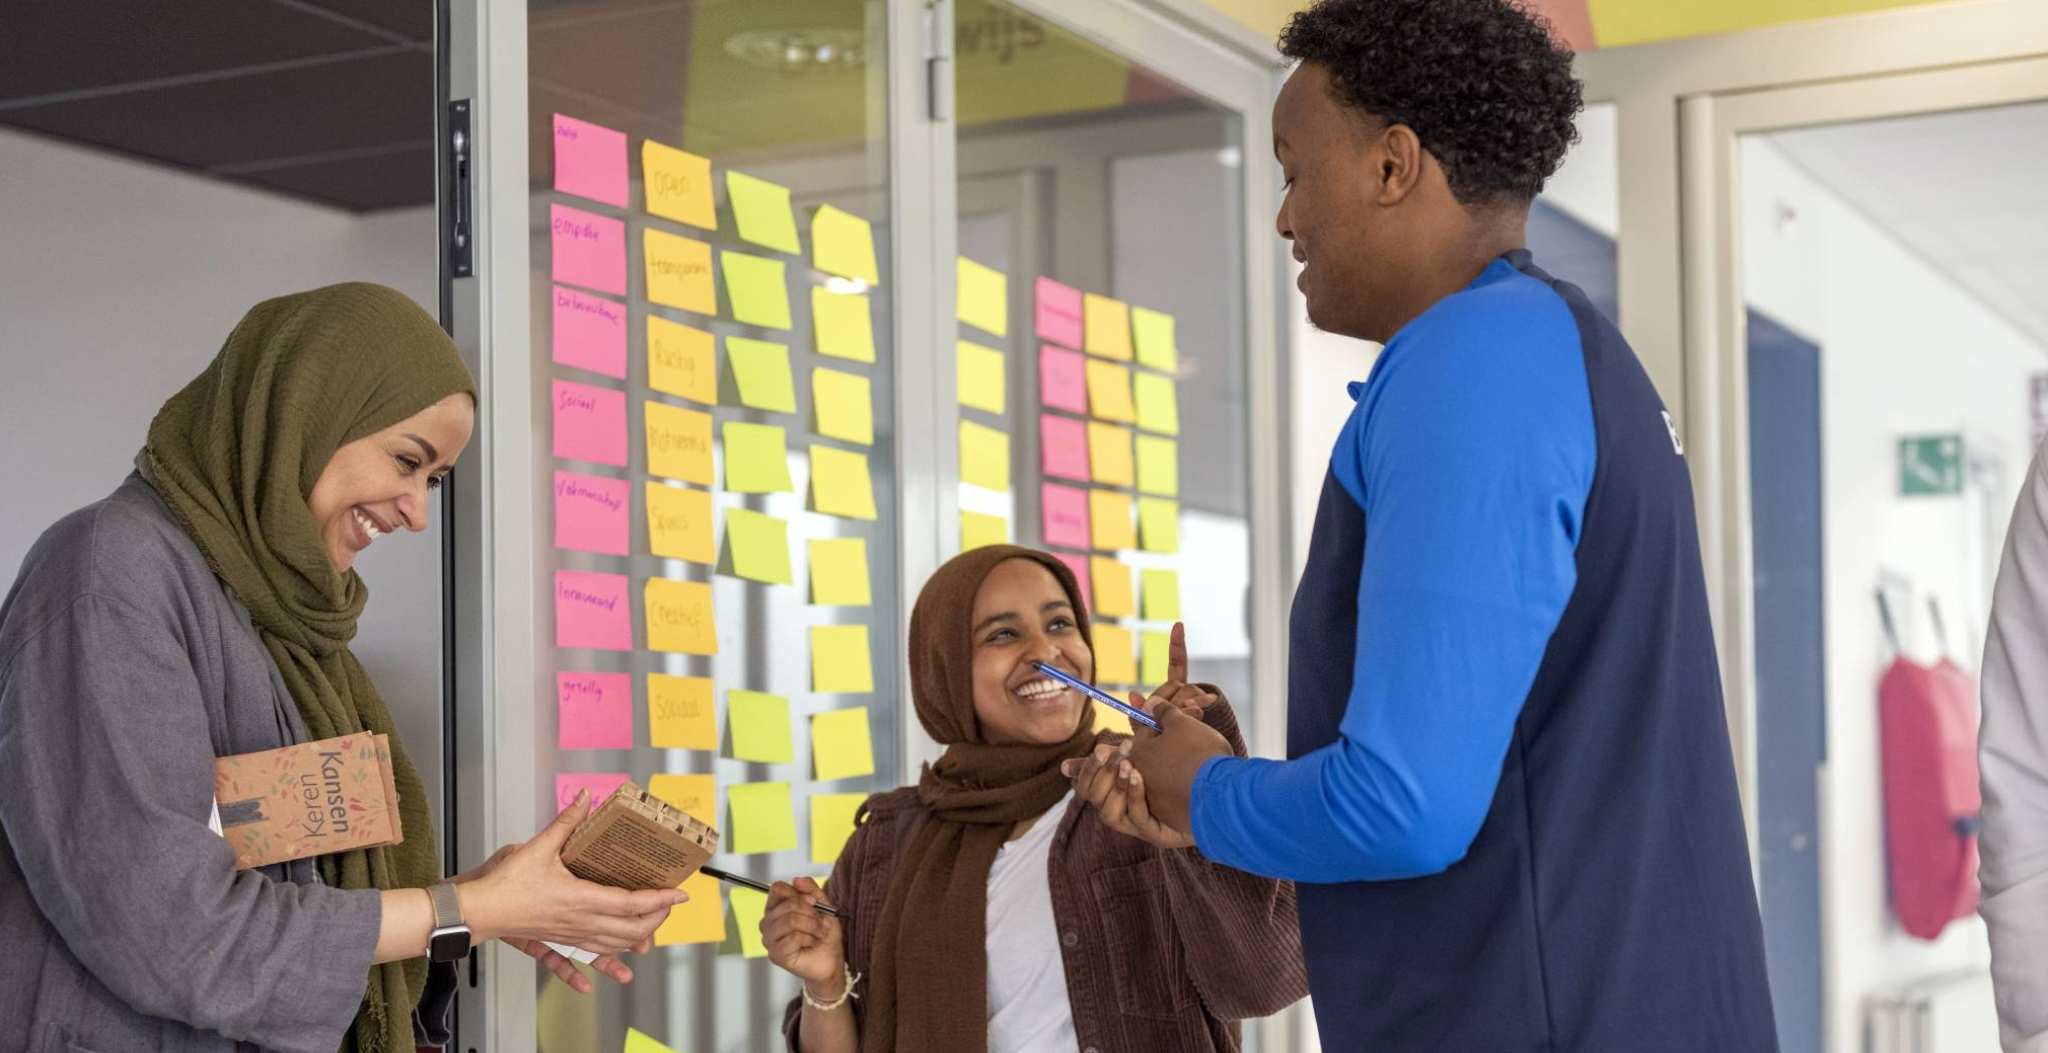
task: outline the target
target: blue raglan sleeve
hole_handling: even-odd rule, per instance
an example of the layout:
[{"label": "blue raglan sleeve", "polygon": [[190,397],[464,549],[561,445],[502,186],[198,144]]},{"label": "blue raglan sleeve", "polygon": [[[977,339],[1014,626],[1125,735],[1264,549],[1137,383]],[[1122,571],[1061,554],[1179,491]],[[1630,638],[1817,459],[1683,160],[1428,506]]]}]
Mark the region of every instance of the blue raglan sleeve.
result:
[{"label": "blue raglan sleeve", "polygon": [[1348,705],[1337,742],[1287,762],[1220,757],[1205,763],[1194,785],[1190,818],[1198,846],[1209,859],[1255,873],[1310,882],[1401,879],[1441,872],[1464,856],[1490,807],[1515,721],[1576,581],[1575,547],[1595,465],[1594,424],[1577,330],[1563,304],[1545,289],[1555,310],[1441,310],[1419,319],[1386,347],[1332,456],[1333,473],[1366,514],[1366,540],[1357,600],[1357,642]]}]

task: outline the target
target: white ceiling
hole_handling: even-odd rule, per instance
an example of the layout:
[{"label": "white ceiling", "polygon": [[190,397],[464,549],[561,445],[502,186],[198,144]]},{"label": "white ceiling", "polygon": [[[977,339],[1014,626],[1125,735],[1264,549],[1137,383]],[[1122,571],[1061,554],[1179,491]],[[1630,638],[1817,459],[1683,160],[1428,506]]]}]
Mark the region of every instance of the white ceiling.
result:
[{"label": "white ceiling", "polygon": [[1769,137],[1776,148],[1899,241],[2048,347],[2048,170],[2048,103],[2032,103],[1780,132]]}]

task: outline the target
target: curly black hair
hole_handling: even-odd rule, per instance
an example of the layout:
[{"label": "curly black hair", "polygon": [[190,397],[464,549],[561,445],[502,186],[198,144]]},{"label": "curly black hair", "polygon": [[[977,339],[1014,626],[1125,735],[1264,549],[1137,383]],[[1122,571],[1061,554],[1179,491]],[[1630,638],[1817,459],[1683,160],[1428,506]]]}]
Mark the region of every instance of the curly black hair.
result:
[{"label": "curly black hair", "polygon": [[1278,42],[1287,57],[1323,65],[1329,73],[1340,102],[1387,121],[1407,125],[1442,166],[1455,196],[1468,207],[1526,203],[1537,195],[1577,137],[1574,121],[1583,104],[1581,83],[1571,74],[1572,53],[1553,37],[1546,21],[1510,0],[1321,0],[1290,19]]}]

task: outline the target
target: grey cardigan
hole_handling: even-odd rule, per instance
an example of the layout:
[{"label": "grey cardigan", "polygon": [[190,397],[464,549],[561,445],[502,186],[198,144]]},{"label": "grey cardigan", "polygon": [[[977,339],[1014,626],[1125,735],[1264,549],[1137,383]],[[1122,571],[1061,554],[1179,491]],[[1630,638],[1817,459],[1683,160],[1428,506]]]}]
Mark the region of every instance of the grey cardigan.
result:
[{"label": "grey cardigan", "polygon": [[247,618],[148,485],[133,475],[113,495],[58,522],[32,548],[0,611],[0,946],[0,1053],[110,1053],[249,1049],[334,1053],[362,1000],[381,920],[379,893],[323,887],[309,862],[238,872],[226,843],[209,830],[214,757],[276,748],[305,737],[295,707]]}]

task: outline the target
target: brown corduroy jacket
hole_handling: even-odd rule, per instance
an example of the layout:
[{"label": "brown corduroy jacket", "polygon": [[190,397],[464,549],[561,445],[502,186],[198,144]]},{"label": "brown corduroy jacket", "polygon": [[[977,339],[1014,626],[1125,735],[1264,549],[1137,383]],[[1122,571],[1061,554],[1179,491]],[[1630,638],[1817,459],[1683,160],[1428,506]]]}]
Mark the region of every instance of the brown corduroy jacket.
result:
[{"label": "brown corduroy jacket", "polygon": [[[1199,1053],[1240,1049],[1239,1020],[1273,1014],[1307,995],[1293,885],[1211,863],[1195,849],[1163,850],[1109,829],[1076,797],[1061,817],[1050,852],[1051,897],[1081,1053]],[[850,969],[869,975],[876,928],[899,857],[929,815],[912,786],[870,796],[826,886],[826,894],[841,910]],[[1217,701],[1204,717],[1243,756],[1245,745],[1227,701]],[[787,1007],[784,1029],[790,1051],[797,1051],[802,1006],[800,997]],[[860,999],[852,999],[850,1010],[861,1013]]]}]

